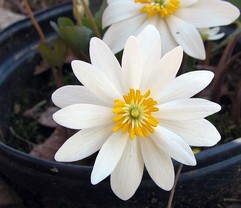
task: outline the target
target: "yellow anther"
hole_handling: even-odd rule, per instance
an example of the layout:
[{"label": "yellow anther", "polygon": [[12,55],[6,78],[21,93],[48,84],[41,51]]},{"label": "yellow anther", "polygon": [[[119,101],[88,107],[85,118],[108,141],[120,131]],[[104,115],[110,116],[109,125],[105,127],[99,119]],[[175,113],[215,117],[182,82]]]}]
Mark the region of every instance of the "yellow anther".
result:
[{"label": "yellow anther", "polygon": [[164,18],[176,12],[180,7],[180,0],[135,0],[136,3],[142,3],[143,5],[143,6],[140,11],[142,12],[146,12],[148,16],[152,16],[156,14],[159,14],[160,17]]},{"label": "yellow anther", "polygon": [[129,93],[123,96],[124,100],[115,100],[114,106],[112,112],[117,115],[113,116],[113,121],[117,124],[113,127],[113,131],[115,132],[122,129],[123,134],[129,132],[130,138],[134,140],[135,136],[142,137],[148,137],[149,133],[153,133],[155,132],[154,128],[159,124],[159,120],[152,116],[152,113],[157,111],[160,109],[155,106],[158,103],[152,98],[148,96],[152,93],[148,90],[145,94],[141,94],[140,90],[130,89]]}]

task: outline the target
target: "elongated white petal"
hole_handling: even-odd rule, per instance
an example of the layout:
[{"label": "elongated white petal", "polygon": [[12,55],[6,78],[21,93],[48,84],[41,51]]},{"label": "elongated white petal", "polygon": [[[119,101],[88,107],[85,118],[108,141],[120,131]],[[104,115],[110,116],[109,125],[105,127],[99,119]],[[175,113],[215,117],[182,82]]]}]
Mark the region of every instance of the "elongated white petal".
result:
[{"label": "elongated white petal", "polygon": [[210,83],[214,76],[213,72],[207,71],[196,71],[192,72],[186,73],[174,79],[158,96],[158,103],[163,103],[168,102],[174,100],[189,98],[193,96],[202,90]]},{"label": "elongated white petal", "polygon": [[73,104],[91,104],[107,106],[111,107],[114,105],[105,102],[99,99],[98,97],[85,87],[83,86],[71,85],[67,85],[69,86],[64,86],[56,90],[52,95],[52,100],[55,105],[61,108],[63,108]]},{"label": "elongated white petal", "polygon": [[109,139],[105,142],[97,156],[91,175],[91,183],[94,185],[105,179],[107,177],[112,173],[119,161],[124,151],[128,137],[128,134],[124,134],[120,131],[116,133],[113,133]]},{"label": "elongated white petal", "polygon": [[106,32],[103,38],[103,41],[106,42],[113,52],[116,53],[122,50],[128,37],[132,35],[137,35],[148,25],[156,25],[157,20],[159,16],[154,15],[153,17],[146,18],[146,14],[142,13],[134,17],[114,24],[110,26],[110,27]]},{"label": "elongated white petal", "polygon": [[221,109],[220,105],[217,104],[210,101],[198,98],[193,98],[191,99],[182,99],[173,101],[157,106],[159,109],[159,111],[155,113],[155,117],[156,116],[160,119],[181,120],[190,120],[203,118],[217,112]]},{"label": "elongated white petal", "polygon": [[111,187],[113,191],[117,196],[123,200],[127,200],[131,197],[133,196],[141,182],[142,176],[143,175],[144,163],[141,152],[140,147],[140,146],[138,139],[140,138],[136,138],[133,140],[128,140],[123,154],[119,162],[111,175]]},{"label": "elongated white petal", "polygon": [[180,7],[188,7],[197,2],[199,0],[180,0]]},{"label": "elongated white petal", "polygon": [[113,99],[122,98],[121,92],[116,88],[112,80],[109,79],[106,74],[105,74],[100,70],[97,69],[93,66],[85,62],[79,61],[72,61],[72,67],[75,75],[81,83],[97,96],[104,101],[112,104],[115,100]]},{"label": "elongated white petal", "polygon": [[231,23],[235,20],[237,19],[240,14],[239,9],[226,1],[216,0],[199,0],[198,2],[187,8],[181,8],[177,11],[176,11],[175,15],[187,22],[198,28],[212,27],[216,26],[227,25]]},{"label": "elongated white petal", "polygon": [[110,123],[112,122],[113,115],[112,110],[111,108],[100,106],[88,104],[75,104],[64,108],[60,110],[53,114],[53,119],[59,124],[66,127],[73,129],[78,129],[89,128],[98,126]]},{"label": "elongated white petal", "polygon": [[183,20],[172,15],[166,18],[167,20],[168,26],[170,30],[172,35],[178,44],[180,44],[185,52],[186,53],[191,56],[195,58],[203,60],[204,58],[205,60],[205,51],[203,42],[201,37],[198,31],[195,27]]},{"label": "elongated white petal", "polygon": [[216,144],[221,138],[220,134],[219,133],[215,127],[208,121],[204,119],[197,119],[199,120],[183,121],[178,121],[162,120],[161,125],[177,134],[178,135],[190,145],[193,146],[212,146]]},{"label": "elongated white petal", "polygon": [[108,5],[103,14],[102,21],[102,27],[104,28],[120,21],[128,19],[137,15],[140,13],[140,8],[141,10],[142,6],[141,4],[138,4],[133,1],[117,1]]},{"label": "elongated white petal", "polygon": [[137,36],[138,44],[140,47],[143,58],[143,69],[144,67],[143,74],[143,79],[146,79],[152,71],[154,64],[158,62],[160,60],[161,54],[161,43],[160,34],[158,30],[152,25],[149,25]]},{"label": "elongated white petal", "polygon": [[175,77],[178,71],[182,61],[183,55],[183,51],[181,47],[179,46],[174,49],[166,54],[157,62],[149,77],[145,77],[145,79],[142,83],[142,85],[141,89],[144,89],[144,91],[151,89],[152,95],[154,97],[158,96],[158,95],[166,85],[170,83]]},{"label": "elongated white petal", "polygon": [[142,76],[143,69],[142,56],[140,47],[139,47],[137,39],[133,36],[132,36],[128,38],[128,39],[125,46],[122,59],[122,69],[123,85],[125,88],[125,92],[127,92],[130,88],[139,89]]},{"label": "elongated white petal", "polygon": [[144,161],[147,170],[149,174],[152,179],[157,185],[163,189],[168,191],[173,187],[174,181],[174,170],[172,162],[170,157],[155,145],[152,140],[148,138],[143,138],[145,139],[140,139],[141,148]]},{"label": "elongated white petal", "polygon": [[163,55],[167,53],[173,49],[178,45],[177,43],[174,39],[171,33],[165,20],[161,19],[159,19],[156,25],[158,30],[159,30],[161,36],[162,48],[162,55]]},{"label": "elongated white petal", "polygon": [[80,160],[89,156],[99,150],[104,143],[110,136],[113,132],[112,131],[112,126],[110,125],[107,125],[103,126],[86,129],[81,130],[68,139],[61,147],[57,152],[55,155],[55,159],[56,161],[69,162]]},{"label": "elongated white petal", "polygon": [[184,164],[193,166],[196,165],[196,160],[192,151],[188,144],[177,135],[169,130],[159,125],[155,129],[155,133],[150,135],[150,136],[157,147],[159,148],[171,157],[177,161]]},{"label": "elongated white petal", "polygon": [[122,92],[121,81],[121,68],[119,63],[115,56],[108,46],[101,40],[97,38],[92,38],[90,42],[90,56],[92,65],[101,70],[113,83],[118,90]]}]

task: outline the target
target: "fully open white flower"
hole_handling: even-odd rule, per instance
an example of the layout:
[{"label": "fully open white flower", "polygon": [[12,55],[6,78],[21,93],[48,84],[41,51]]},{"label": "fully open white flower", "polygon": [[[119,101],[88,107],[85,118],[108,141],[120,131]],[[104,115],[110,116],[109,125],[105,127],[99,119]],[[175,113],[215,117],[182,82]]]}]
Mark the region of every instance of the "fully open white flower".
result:
[{"label": "fully open white flower", "polygon": [[108,5],[103,15],[102,22],[104,28],[110,25],[110,27],[106,32],[103,39],[115,54],[121,50],[122,50],[127,39],[131,35],[136,35],[149,24],[154,25],[160,32],[162,43],[162,54],[166,53],[178,45],[182,46],[185,53],[195,58],[201,59],[205,59],[205,52],[203,42],[197,28],[204,28],[213,27],[230,24],[236,19],[237,19],[240,13],[236,7],[227,2],[220,0],[108,0]]},{"label": "fully open white flower", "polygon": [[97,184],[111,174],[111,187],[115,194],[123,200],[127,200],[135,193],[142,179],[144,164],[150,176],[158,186],[165,190],[170,190],[174,182],[174,171],[171,158],[187,165],[196,165],[195,157],[189,145],[196,146],[211,146],[219,142],[220,136],[215,127],[203,118],[220,110],[220,105],[200,98],[189,98],[203,89],[210,83],[213,77],[213,73],[208,71],[197,71],[187,73],[175,78],[182,61],[183,51],[180,46],[175,48],[160,59],[161,53],[161,44],[159,32],[152,26],[147,26],[137,37],[131,36],[127,41],[124,50],[121,66],[107,45],[100,39],[92,38],[90,44],[90,50],[91,64],[81,61],[72,61],[72,67],[75,75],[84,86],[64,86],[53,93],[52,100],[61,109],[53,115],[54,120],[61,125],[74,129],[82,129],[66,141],[55,155],[55,160],[67,162],[80,160],[100,150],[96,159],[91,176],[91,184]]}]

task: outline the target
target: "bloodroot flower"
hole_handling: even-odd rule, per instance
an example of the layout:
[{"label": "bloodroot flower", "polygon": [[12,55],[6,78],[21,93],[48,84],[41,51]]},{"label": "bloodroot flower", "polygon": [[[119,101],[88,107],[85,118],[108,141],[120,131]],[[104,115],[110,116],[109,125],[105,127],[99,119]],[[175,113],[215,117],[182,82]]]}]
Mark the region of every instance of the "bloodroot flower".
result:
[{"label": "bloodroot flower", "polygon": [[213,79],[213,73],[208,71],[197,71],[187,73],[175,78],[182,61],[183,51],[180,45],[161,58],[161,44],[159,32],[152,26],[148,26],[136,37],[132,36],[128,38],[124,50],[121,66],[107,45],[101,40],[97,38],[92,38],[90,44],[90,50],[91,64],[81,61],[72,61],[72,67],[75,75],[84,86],[64,86],[53,93],[52,100],[58,107],[62,108],[53,115],[54,120],[61,125],[73,129],[82,129],[67,140],[55,155],[56,161],[69,162],[83,159],[100,150],[95,161],[91,177],[91,183],[95,185],[110,175],[111,188],[118,197],[124,200],[129,199],[135,192],[140,184],[145,166],[150,176],[158,186],[165,190],[169,190],[173,187],[174,179],[174,170],[171,158],[184,164],[194,166],[196,162],[194,155],[189,145],[194,146],[212,146],[220,140],[220,136],[215,127],[203,118],[220,110],[220,105],[204,99],[196,98],[189,98],[204,89]]},{"label": "bloodroot flower", "polygon": [[162,54],[166,53],[178,45],[180,45],[188,55],[198,59],[205,59],[205,53],[203,41],[197,29],[213,27],[230,24],[236,19],[237,19],[240,13],[238,8],[227,2],[222,0],[108,0],[108,5],[103,15],[102,23],[103,28],[110,26],[110,27],[106,32],[103,39],[115,54],[121,50],[122,50],[127,39],[131,35],[136,35],[149,24],[154,25],[158,30],[161,36],[162,44]]}]

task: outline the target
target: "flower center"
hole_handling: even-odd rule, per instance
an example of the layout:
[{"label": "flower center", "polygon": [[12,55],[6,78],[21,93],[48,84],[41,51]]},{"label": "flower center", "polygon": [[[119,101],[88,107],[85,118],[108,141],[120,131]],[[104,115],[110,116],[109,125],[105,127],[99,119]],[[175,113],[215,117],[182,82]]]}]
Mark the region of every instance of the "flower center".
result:
[{"label": "flower center", "polygon": [[150,97],[150,90],[148,90],[143,96],[139,90],[130,89],[129,93],[123,96],[124,100],[117,99],[114,104],[113,111],[116,115],[113,120],[117,124],[113,127],[113,131],[115,132],[121,129],[123,133],[128,132],[133,140],[135,136],[144,137],[148,137],[150,133],[155,133],[154,127],[158,126],[159,120],[152,116],[153,112],[159,111],[159,108],[156,107],[157,101]]},{"label": "flower center", "polygon": [[160,17],[164,18],[176,12],[176,11],[180,6],[180,0],[135,0],[136,3],[141,3],[145,5],[140,10],[141,12],[145,12],[149,15],[147,16],[152,16],[159,13]]}]

